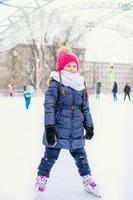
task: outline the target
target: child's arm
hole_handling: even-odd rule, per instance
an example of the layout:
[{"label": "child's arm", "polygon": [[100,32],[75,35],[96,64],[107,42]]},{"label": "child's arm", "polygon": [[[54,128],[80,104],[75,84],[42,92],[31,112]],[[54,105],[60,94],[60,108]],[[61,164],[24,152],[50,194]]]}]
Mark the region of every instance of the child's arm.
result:
[{"label": "child's arm", "polygon": [[94,128],[92,118],[90,111],[89,104],[86,94],[84,92],[83,97],[83,99],[81,109],[84,116],[84,120],[83,124],[86,131],[86,133],[84,137],[86,138],[84,139],[89,139],[89,140],[93,137],[94,133]]},{"label": "child's arm", "polygon": [[93,123],[91,113],[90,112],[89,103],[85,93],[83,95],[83,99],[81,107],[81,110],[84,116],[84,120],[83,124],[85,129],[87,130],[88,128],[93,127]]},{"label": "child's arm", "polygon": [[56,104],[58,97],[58,86],[56,82],[54,81],[53,80],[50,84],[49,88],[48,89],[45,94],[45,101],[44,105],[45,113],[44,125],[45,127],[46,139],[49,146],[54,147],[56,144],[57,143],[56,132],[55,116],[56,114],[55,112],[56,108]]},{"label": "child's arm", "polygon": [[54,126],[55,126],[55,112],[56,104],[58,97],[58,86],[57,82],[53,81],[50,84],[49,88],[48,89],[45,94],[45,101],[44,105],[45,113],[44,124],[45,122],[45,127]]}]

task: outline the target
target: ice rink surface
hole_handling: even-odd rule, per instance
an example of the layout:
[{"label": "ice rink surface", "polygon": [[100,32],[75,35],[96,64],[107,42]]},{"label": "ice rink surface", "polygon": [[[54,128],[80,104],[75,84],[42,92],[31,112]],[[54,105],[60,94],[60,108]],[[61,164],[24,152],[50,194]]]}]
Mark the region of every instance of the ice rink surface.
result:
[{"label": "ice rink surface", "polygon": [[[133,102],[123,102],[123,96],[118,96],[118,102],[113,102],[111,95],[102,95],[100,101],[96,100],[94,96],[90,96],[90,106],[95,128],[95,135],[92,140],[86,142],[86,147],[89,163],[91,167],[93,177],[98,184],[101,191],[102,196],[101,200],[133,200],[133,194],[132,190],[133,180],[133,158],[132,154],[133,150]],[[0,97],[0,200],[34,200],[34,188],[35,178],[40,160],[43,155],[44,146],[41,144],[42,138],[44,122],[43,121],[43,97],[33,97],[31,103],[30,110],[25,110],[24,101],[23,97]],[[59,158],[52,170],[45,195],[45,200],[92,200],[97,199],[83,191],[82,183],[73,159],[67,150],[62,150]]]}]

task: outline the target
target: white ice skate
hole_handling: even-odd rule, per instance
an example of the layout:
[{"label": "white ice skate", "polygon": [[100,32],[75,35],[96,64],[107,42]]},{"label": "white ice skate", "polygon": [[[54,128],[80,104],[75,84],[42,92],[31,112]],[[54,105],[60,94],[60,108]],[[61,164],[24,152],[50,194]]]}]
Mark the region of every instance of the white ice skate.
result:
[{"label": "white ice skate", "polygon": [[93,195],[94,196],[99,197],[97,198],[101,198],[101,195],[99,193],[98,187],[96,183],[95,183],[90,175],[87,175],[82,177],[84,190],[89,193]]},{"label": "white ice skate", "polygon": [[47,177],[45,176],[38,176],[36,177],[35,192],[35,200],[44,200],[44,194],[46,189]]}]

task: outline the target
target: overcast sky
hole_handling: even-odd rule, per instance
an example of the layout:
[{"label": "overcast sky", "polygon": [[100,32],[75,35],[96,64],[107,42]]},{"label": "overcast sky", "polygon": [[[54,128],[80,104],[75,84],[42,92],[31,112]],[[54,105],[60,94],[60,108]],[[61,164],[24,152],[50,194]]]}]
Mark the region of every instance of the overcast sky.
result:
[{"label": "overcast sky", "polygon": [[[105,22],[110,28],[113,24],[114,25],[118,28],[117,30],[112,30],[110,29],[97,27],[87,31],[84,36],[84,40],[82,44],[83,47],[87,48],[86,59],[91,61],[95,61],[122,62],[133,62],[133,35],[129,36],[128,34],[123,34],[119,32],[119,28],[119,27],[124,29],[133,31],[133,10],[129,11],[124,12],[116,17],[113,17]],[[80,15],[82,19],[89,20],[91,21],[97,19],[98,13],[99,11],[100,16],[102,12],[108,13],[110,10],[101,9],[95,10],[97,9],[93,9],[91,10],[83,11],[77,13],[78,17]],[[15,11],[16,9],[11,7],[7,7],[2,5],[0,5],[0,18],[1,20],[5,18]],[[82,0],[69,0],[65,1],[59,0],[55,0],[54,4],[57,8],[58,7],[62,5],[66,5],[67,6],[73,3],[77,3],[79,2],[83,3],[88,1]],[[114,3],[118,2],[121,3],[127,3],[130,1],[126,0],[111,0],[113,1],[107,0],[93,0],[89,1],[88,2],[93,2],[91,3],[99,4],[99,2]],[[31,2],[31,0],[9,0],[8,3],[14,5],[24,5],[29,2]],[[68,16],[66,17],[71,17],[72,11],[71,14],[67,14]]]}]

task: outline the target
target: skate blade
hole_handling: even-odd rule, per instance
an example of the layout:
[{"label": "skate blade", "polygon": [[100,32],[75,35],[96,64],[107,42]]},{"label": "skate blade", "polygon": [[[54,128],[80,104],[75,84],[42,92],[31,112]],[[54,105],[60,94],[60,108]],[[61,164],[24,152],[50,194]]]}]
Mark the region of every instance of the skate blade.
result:
[{"label": "skate blade", "polygon": [[101,198],[103,196],[95,194],[93,192],[85,190],[86,192],[98,198]]}]

